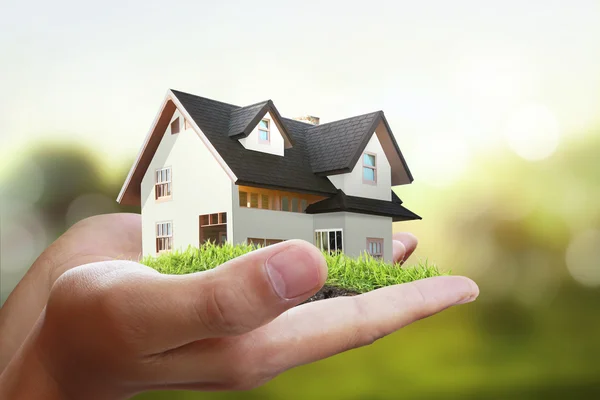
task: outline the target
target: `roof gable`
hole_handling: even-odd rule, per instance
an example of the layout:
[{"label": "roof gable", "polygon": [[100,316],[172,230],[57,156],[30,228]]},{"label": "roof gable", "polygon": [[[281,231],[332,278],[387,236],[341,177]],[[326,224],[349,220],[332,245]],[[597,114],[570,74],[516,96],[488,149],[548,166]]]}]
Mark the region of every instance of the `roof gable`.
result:
[{"label": "roof gable", "polygon": [[367,135],[375,129],[373,125],[378,113],[370,113],[308,128],[306,131],[306,140],[308,145],[311,163],[314,172],[324,174],[349,172],[354,165],[350,166],[349,161],[353,157],[357,147],[362,143]]},{"label": "roof gable", "polygon": [[413,178],[382,111],[366,114],[313,127],[306,129],[306,140],[308,145],[311,163],[314,173],[322,175],[331,175],[351,172],[374,133],[378,136],[392,169],[392,185],[398,185],[412,182]]},{"label": "roof gable", "polygon": [[186,93],[172,90],[173,93],[237,178],[236,184],[269,188],[287,189],[297,191],[325,195],[336,193],[336,189],[327,177],[315,175],[310,167],[304,136],[304,130],[307,125],[302,123],[281,117],[276,110],[270,115],[280,118],[280,122],[290,136],[294,145],[290,148],[286,148],[283,157],[271,154],[248,150],[234,137],[229,137],[230,127],[229,118],[232,112],[240,107],[216,101]]},{"label": "roof gable", "polygon": [[248,136],[252,129],[252,122],[256,119],[258,114],[266,113],[266,108],[270,100],[266,101],[243,107],[232,110],[230,114],[229,129],[228,134],[230,137],[234,137],[242,135],[244,136]]},{"label": "roof gable", "polygon": [[[348,172],[355,165],[375,130],[392,168],[392,185],[412,182],[412,176],[390,130],[382,111],[317,126],[281,117],[271,100],[244,107],[238,106],[174,90],[169,90],[118,197],[118,201],[124,204],[140,205],[140,184],[157,147],[174,111],[178,109],[192,125],[197,134],[232,180],[237,184],[325,195],[335,195],[338,191],[326,175]],[[285,148],[283,157],[271,154],[246,150],[237,138],[249,134],[268,111],[282,133],[293,146]]]},{"label": "roof gable", "polygon": [[282,118],[274,104],[271,100],[265,101],[248,106],[238,108],[231,111],[229,119],[229,125],[228,136],[235,138],[246,137],[250,134],[266,114],[270,113],[277,127],[284,139],[285,148],[289,148],[294,144],[293,139],[284,123],[282,123]]},{"label": "roof gable", "polygon": [[[232,180],[236,180],[237,178],[210,141],[203,133],[198,131],[197,126],[198,121],[190,115],[187,109],[183,107],[179,100],[175,95],[176,91],[170,90],[166,94],[162,104],[147,134],[143,144],[135,160],[117,198],[118,202],[125,205],[135,205],[139,207],[141,199],[141,189],[140,185],[145,174],[150,164],[175,111],[178,110],[186,119],[192,123],[197,134]],[[220,104],[223,109],[219,110],[221,115],[219,113],[211,114],[211,123],[221,120],[223,114],[228,115],[228,110],[225,114],[223,110],[229,107],[236,107],[229,104],[208,100]]]}]

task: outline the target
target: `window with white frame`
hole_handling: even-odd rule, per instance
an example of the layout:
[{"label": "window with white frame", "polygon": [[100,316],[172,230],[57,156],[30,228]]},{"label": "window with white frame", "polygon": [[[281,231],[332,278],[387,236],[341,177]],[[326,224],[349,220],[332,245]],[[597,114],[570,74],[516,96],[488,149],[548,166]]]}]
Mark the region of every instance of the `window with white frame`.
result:
[{"label": "window with white frame", "polygon": [[383,256],[383,239],[381,238],[367,238],[367,253],[373,257],[378,258],[382,258]]},{"label": "window with white frame", "polygon": [[171,167],[167,167],[160,169],[156,170],[155,177],[155,199],[165,199],[171,197]]},{"label": "window with white frame", "polygon": [[262,143],[269,143],[270,141],[270,121],[267,119],[262,119],[259,123],[259,142]]},{"label": "window with white frame", "polygon": [[315,246],[323,251],[331,253],[343,250],[343,233],[341,229],[333,229],[329,230],[315,230]]},{"label": "window with white frame", "polygon": [[363,183],[376,184],[377,180],[376,154],[365,152],[363,155]]},{"label": "window with white frame", "polygon": [[156,224],[156,252],[158,253],[166,251],[170,251],[172,249],[173,239],[172,222],[161,222]]}]

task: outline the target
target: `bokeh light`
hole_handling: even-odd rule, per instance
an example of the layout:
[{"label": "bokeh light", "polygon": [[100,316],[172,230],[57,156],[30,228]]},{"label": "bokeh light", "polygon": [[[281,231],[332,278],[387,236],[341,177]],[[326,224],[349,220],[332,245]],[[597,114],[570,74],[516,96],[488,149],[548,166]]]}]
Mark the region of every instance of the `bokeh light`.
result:
[{"label": "bokeh light", "polygon": [[566,254],[566,263],[571,276],[579,283],[586,286],[596,287],[600,285],[600,230],[595,229],[591,229],[580,233],[573,238],[569,244]]},{"label": "bokeh light", "polygon": [[458,136],[451,133],[445,133],[419,139],[415,148],[411,168],[419,180],[436,187],[444,187],[452,184],[462,177],[469,163],[470,157],[470,152],[466,143]]},{"label": "bokeh light", "polygon": [[548,108],[542,105],[536,104],[530,104],[520,108],[510,116],[506,126],[505,135],[510,147],[516,154],[525,159],[532,161],[544,159],[552,155],[555,151],[558,145],[559,137],[559,126],[556,118]]}]

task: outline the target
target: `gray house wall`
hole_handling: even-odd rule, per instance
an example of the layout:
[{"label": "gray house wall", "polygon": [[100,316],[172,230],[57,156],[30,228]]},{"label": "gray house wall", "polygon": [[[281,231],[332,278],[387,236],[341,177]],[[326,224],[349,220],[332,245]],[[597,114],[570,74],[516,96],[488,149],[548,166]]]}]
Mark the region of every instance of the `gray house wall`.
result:
[{"label": "gray house wall", "polygon": [[235,222],[233,233],[233,244],[245,243],[248,238],[281,239],[281,240],[296,239],[301,239],[313,243],[313,216],[308,214],[260,209],[243,207],[239,207],[239,191],[237,185],[232,185],[233,196],[232,215]]},{"label": "gray house wall", "polygon": [[359,255],[359,253],[366,251],[366,242],[367,238],[383,238],[383,256],[385,261],[391,262],[393,253],[392,244],[392,217],[386,217],[352,213],[343,213],[345,218],[344,243],[347,249],[346,254],[354,257]]},{"label": "gray house wall", "polygon": [[[392,218],[346,212],[314,214],[314,230],[325,229],[343,229],[343,252],[349,256],[356,257],[367,250],[366,242],[367,238],[381,238],[384,242],[383,248],[384,258],[387,262],[392,262]],[[311,242],[314,244],[314,237]]]},{"label": "gray house wall", "polygon": [[233,233],[233,243],[244,243],[249,238],[280,239],[282,240],[301,239],[315,245],[315,230],[325,229],[330,230],[342,229],[344,253],[355,258],[365,251],[367,238],[382,238],[384,242],[383,248],[384,258],[387,262],[392,262],[392,218],[345,212],[341,212],[317,214],[309,214],[248,208],[239,206],[239,192],[237,186],[232,183],[233,200],[232,215],[235,222]]}]

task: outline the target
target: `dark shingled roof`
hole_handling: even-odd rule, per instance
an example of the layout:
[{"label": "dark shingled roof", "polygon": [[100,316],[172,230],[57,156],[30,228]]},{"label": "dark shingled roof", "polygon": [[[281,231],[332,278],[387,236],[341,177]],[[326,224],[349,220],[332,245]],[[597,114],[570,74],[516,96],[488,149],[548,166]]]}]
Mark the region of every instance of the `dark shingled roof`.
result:
[{"label": "dark shingled roof", "polygon": [[303,132],[309,125],[297,121],[281,118],[294,142],[291,148],[285,149],[284,157],[255,151],[247,151],[238,140],[229,136],[230,128],[230,115],[241,107],[228,104],[178,91],[172,91],[238,179],[236,183],[246,185],[277,189],[297,191],[325,195],[336,194],[336,188],[327,177],[315,175],[311,168]]},{"label": "dark shingled roof", "polygon": [[[421,218],[404,207],[397,195],[392,190],[392,201],[388,201],[349,196],[336,188],[326,176],[325,172],[341,172],[353,167],[378,123],[383,120],[387,124],[381,111],[316,126],[302,122],[282,117],[270,100],[245,107],[237,106],[178,91],[171,90],[237,178],[236,184],[283,190],[297,191],[322,195],[329,198],[308,206],[306,213],[317,213],[345,211],[393,217],[394,222]],[[240,135],[247,136],[267,111],[271,113],[283,134],[293,146],[285,148],[283,157],[262,152],[246,150],[238,140]],[[391,139],[407,171],[409,171],[392,135]]]},{"label": "dark shingled roof", "polygon": [[367,135],[371,134],[376,129],[376,125],[379,121],[378,117],[382,112],[376,112],[349,118],[329,123],[308,128],[306,131],[306,137],[312,168],[315,173],[322,173],[332,171],[339,171],[354,167],[354,164],[350,165],[350,161],[358,151],[363,150],[358,148],[368,139]]},{"label": "dark shingled roof", "polygon": [[337,194],[331,197],[310,205],[306,209],[306,213],[311,214],[325,213],[342,211],[392,217],[394,222],[410,220],[420,219],[422,218],[401,205],[395,199],[400,199],[394,194],[391,196],[396,198],[392,201],[350,196],[346,195],[342,190],[338,190]]},{"label": "dark shingled roof", "polygon": [[254,127],[250,127],[251,123],[259,113],[262,110],[266,108],[270,101],[271,100],[232,110],[230,114],[229,127],[228,136],[236,136],[242,134],[248,135],[245,133],[247,129],[251,129]]}]

